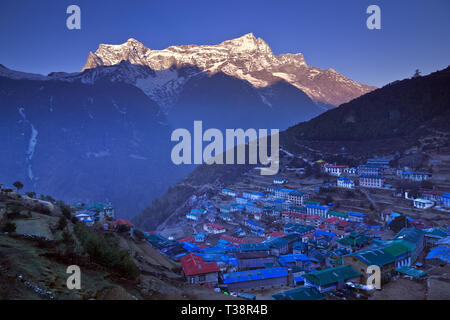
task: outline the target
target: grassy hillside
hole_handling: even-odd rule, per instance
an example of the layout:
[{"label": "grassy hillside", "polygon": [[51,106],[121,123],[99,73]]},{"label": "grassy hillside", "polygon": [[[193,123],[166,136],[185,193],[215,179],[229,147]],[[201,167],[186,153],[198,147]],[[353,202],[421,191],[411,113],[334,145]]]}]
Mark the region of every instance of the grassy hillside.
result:
[{"label": "grassy hillside", "polygon": [[[144,240],[134,236],[130,238],[128,232],[121,233],[103,230],[100,226],[88,228],[68,216],[67,208],[60,202],[51,210],[44,210],[38,206],[30,205],[33,202],[14,193],[10,195],[0,194],[0,300],[21,299],[33,300],[96,299],[132,300],[139,299],[220,299],[227,298],[222,295],[200,287],[188,285],[182,276],[180,265],[160,253]],[[82,273],[80,290],[69,290],[65,284],[69,275],[66,272],[68,265],[78,265]],[[4,229],[9,225],[15,226],[15,231]]]}]

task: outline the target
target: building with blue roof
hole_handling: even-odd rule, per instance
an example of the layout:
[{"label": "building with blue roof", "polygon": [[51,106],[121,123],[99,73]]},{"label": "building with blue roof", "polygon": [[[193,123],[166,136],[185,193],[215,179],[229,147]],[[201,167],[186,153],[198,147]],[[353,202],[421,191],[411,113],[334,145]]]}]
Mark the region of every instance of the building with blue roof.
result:
[{"label": "building with blue roof", "polygon": [[243,197],[253,200],[259,200],[265,197],[265,193],[261,192],[257,192],[248,190],[244,190],[246,191],[243,191]]},{"label": "building with blue roof", "polygon": [[263,234],[265,229],[256,222],[251,220],[245,220],[244,223],[245,226],[249,227],[251,232],[258,235],[262,235]]},{"label": "building with blue roof", "polygon": [[292,189],[282,188],[271,186],[267,188],[268,191],[272,193],[274,198],[282,200],[288,200],[290,194],[296,192],[296,190]]},{"label": "building with blue roof", "polygon": [[441,196],[441,204],[446,207],[450,207],[450,193],[443,193]]},{"label": "building with blue roof", "polygon": [[367,218],[367,214],[362,213],[358,212],[347,211],[348,216],[348,220],[350,221],[357,222],[364,222]]},{"label": "building with blue roof", "polygon": [[206,238],[205,234],[201,233],[197,233],[195,236],[195,241],[198,242],[204,242]]},{"label": "building with blue roof", "polygon": [[436,242],[437,245],[450,246],[450,236],[446,236],[448,237],[445,237],[441,239]]},{"label": "building with blue roof", "polygon": [[193,212],[189,212],[186,214],[186,218],[192,220],[196,221],[200,218],[200,214],[198,213]]},{"label": "building with blue roof", "polygon": [[273,268],[270,268],[236,272],[230,273],[226,273],[221,276],[221,282],[227,286],[229,291],[248,290],[261,290],[266,288],[283,287],[288,286],[288,281],[289,275],[286,269],[282,267],[277,267]]},{"label": "building with blue roof", "polygon": [[312,263],[308,256],[304,254],[284,254],[286,255],[281,255],[278,259],[278,261],[282,267],[290,267],[297,266],[302,268],[305,269],[309,268],[309,267]]},{"label": "building with blue roof", "polygon": [[325,237],[330,239],[330,240],[334,239],[335,235],[335,233],[321,230],[318,230],[314,232],[314,237],[316,238]]},{"label": "building with blue roof", "polygon": [[263,209],[258,207],[257,206],[252,204],[253,205],[251,205],[247,203],[247,205],[245,205],[245,208],[247,212],[254,213],[262,213],[263,211]]},{"label": "building with blue roof", "polygon": [[197,250],[201,249],[196,245],[192,243],[188,242],[183,242],[182,244],[184,249],[185,249],[189,252],[199,251]]},{"label": "building with blue roof", "polygon": [[388,224],[393,220],[402,215],[399,213],[389,211],[391,210],[386,210],[381,213],[381,219],[387,223]]},{"label": "building with blue roof", "polygon": [[268,245],[264,243],[251,243],[247,244],[240,244],[239,247],[239,251],[242,252],[265,252],[269,253],[270,250]]},{"label": "building with blue roof", "polygon": [[235,197],[237,195],[235,191],[231,190],[232,189],[223,188],[221,192],[222,192],[223,195],[232,196],[230,197]]},{"label": "building with blue roof", "polygon": [[425,259],[429,262],[435,262],[439,264],[443,263],[448,264],[450,261],[450,248],[447,246],[438,246],[436,247],[431,249],[429,253],[426,257]]},{"label": "building with blue roof", "polygon": [[351,189],[355,188],[355,182],[353,180],[343,177],[337,179],[337,186],[341,188],[344,188]]}]

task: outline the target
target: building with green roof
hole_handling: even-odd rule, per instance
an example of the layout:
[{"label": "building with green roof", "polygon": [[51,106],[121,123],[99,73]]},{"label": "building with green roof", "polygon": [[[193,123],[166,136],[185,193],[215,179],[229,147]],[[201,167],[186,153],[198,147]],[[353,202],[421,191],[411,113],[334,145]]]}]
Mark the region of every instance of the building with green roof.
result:
[{"label": "building with green roof", "polygon": [[400,268],[404,266],[410,266],[411,264],[411,255],[415,248],[413,244],[406,241],[400,240],[396,241],[394,241],[383,248],[383,250],[390,254],[395,258],[396,264],[396,268]]},{"label": "building with green roof", "polygon": [[334,290],[343,289],[345,282],[350,281],[355,282],[359,282],[361,274],[350,265],[343,265],[340,266],[313,272],[303,275],[305,282],[306,286],[314,287],[321,293]]},{"label": "building with green roof", "polygon": [[400,232],[395,235],[394,240],[403,240],[408,242],[414,245],[415,247],[411,253],[411,263],[414,263],[424,249],[425,243],[425,234],[422,230],[415,228],[404,228],[400,230]]},{"label": "building with green roof", "polygon": [[306,200],[308,201],[304,201],[304,205],[310,204],[311,205],[318,205],[321,203],[318,201]]},{"label": "building with green roof", "polygon": [[363,233],[359,233],[353,232],[348,235],[343,237],[343,238],[337,240],[338,248],[344,248],[350,250],[350,252],[352,252],[356,250],[361,248],[368,243],[368,236]]},{"label": "building with green roof", "polygon": [[280,237],[276,237],[266,241],[265,243],[270,249],[271,254],[278,257],[282,254],[286,254],[289,250],[289,242],[285,239]]},{"label": "building with green roof", "polygon": [[278,293],[272,296],[275,300],[323,300],[327,297],[326,296],[320,292],[317,288],[304,286],[305,287],[301,287],[286,291]]},{"label": "building with green roof", "polygon": [[424,277],[427,273],[427,272],[422,270],[418,270],[418,269],[406,266],[402,266],[404,267],[397,268],[396,271],[402,274],[404,274],[417,279],[420,278]]},{"label": "building with green roof", "polygon": [[329,211],[328,213],[328,217],[337,217],[343,220],[348,220],[348,215],[349,214],[335,211]]},{"label": "building with green roof", "polygon": [[296,234],[303,235],[313,232],[315,229],[314,227],[307,225],[297,224],[291,223],[287,223],[284,227],[284,232],[287,234],[292,234],[292,233]]},{"label": "building with green roof", "polygon": [[363,275],[362,280],[364,281],[368,278],[367,270],[369,266],[375,265],[380,267],[381,275],[382,282],[387,282],[395,274],[396,262],[396,258],[391,254],[382,248],[377,248],[375,249],[371,249],[361,250],[350,254],[343,257],[343,264],[352,266],[356,270],[360,272]]}]

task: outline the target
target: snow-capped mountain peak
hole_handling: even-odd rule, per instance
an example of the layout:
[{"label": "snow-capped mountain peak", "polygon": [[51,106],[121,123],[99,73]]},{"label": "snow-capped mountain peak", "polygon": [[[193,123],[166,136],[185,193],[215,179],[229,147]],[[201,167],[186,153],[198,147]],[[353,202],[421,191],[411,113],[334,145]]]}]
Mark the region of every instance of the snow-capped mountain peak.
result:
[{"label": "snow-capped mountain peak", "polygon": [[[165,97],[180,90],[174,88],[183,85],[191,75],[179,75],[178,70],[183,67],[192,67],[205,74],[214,74],[220,72],[239,79],[247,81],[257,88],[266,87],[280,81],[285,81],[303,91],[316,103],[336,106],[353,99],[374,89],[375,88],[361,84],[341,75],[331,68],[325,70],[308,66],[303,55],[299,53],[274,55],[270,47],[263,39],[255,37],[254,33],[249,33],[240,37],[222,42],[216,45],[180,45],[172,46],[162,50],[152,50],[134,38],[128,39],[125,43],[118,45],[101,44],[94,53],[90,52],[86,64],[82,71],[88,70],[101,66],[112,66],[117,65],[123,61],[127,61],[133,65],[148,67],[154,73],[144,76],[141,71],[135,79],[131,78],[129,82],[139,87],[148,95],[154,98],[162,92]],[[158,78],[158,74],[162,74],[162,78]]]}]

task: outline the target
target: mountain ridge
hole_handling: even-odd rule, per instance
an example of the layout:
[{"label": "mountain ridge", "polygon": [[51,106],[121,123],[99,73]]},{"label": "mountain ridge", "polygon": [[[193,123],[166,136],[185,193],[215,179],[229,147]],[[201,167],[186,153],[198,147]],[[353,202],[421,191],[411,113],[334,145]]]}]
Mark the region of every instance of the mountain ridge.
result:
[{"label": "mountain ridge", "polygon": [[[376,88],[359,83],[341,75],[331,68],[321,69],[307,65],[303,54],[299,53],[294,54],[290,53],[274,55],[270,47],[264,40],[250,33],[238,38],[224,41],[217,45],[185,45],[171,46],[162,50],[152,50],[133,38],[128,39],[125,43],[117,45],[101,44],[95,52],[90,52],[85,65],[81,71],[85,71],[96,67],[116,65],[126,60],[135,65],[145,65],[154,70],[175,70],[187,66],[193,66],[204,72],[211,74],[219,72],[247,81],[257,88],[266,87],[280,80],[284,80],[305,93],[315,102],[322,105],[329,105],[338,106]],[[151,95],[152,91],[143,89],[147,94]],[[142,88],[136,80],[135,85]]]}]

